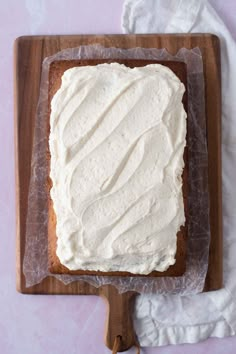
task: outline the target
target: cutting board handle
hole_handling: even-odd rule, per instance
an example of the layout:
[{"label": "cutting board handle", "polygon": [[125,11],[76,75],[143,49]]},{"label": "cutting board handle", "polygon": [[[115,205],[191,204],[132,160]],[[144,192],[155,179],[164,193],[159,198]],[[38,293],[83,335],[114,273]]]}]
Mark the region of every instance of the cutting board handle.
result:
[{"label": "cutting board handle", "polygon": [[108,306],[107,316],[107,320],[105,334],[105,343],[109,349],[113,350],[114,344],[118,347],[117,351],[121,352],[127,350],[133,346],[137,345],[137,341],[135,332],[133,327],[132,316],[134,305],[134,300],[137,293],[135,292],[128,292],[119,294],[117,289],[113,286],[109,285],[106,285],[100,288],[100,295],[105,298]]}]

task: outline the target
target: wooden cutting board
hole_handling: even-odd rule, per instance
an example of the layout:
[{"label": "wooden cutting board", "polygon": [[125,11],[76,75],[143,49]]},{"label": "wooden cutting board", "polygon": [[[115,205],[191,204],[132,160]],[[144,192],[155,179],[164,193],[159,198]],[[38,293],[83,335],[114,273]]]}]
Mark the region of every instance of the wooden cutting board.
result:
[{"label": "wooden cutting board", "polygon": [[125,48],[137,47],[158,48],[165,48],[174,55],[181,47],[190,48],[199,47],[203,57],[205,81],[205,93],[209,165],[208,173],[209,181],[211,238],[208,271],[205,284],[205,291],[216,290],[222,286],[222,203],[221,180],[221,105],[220,50],[219,40],[216,36],[209,34],[153,34],[147,35],[83,35],[53,36],[28,36],[18,38],[15,42],[15,145],[16,167],[16,203],[17,225],[17,291],[26,294],[75,294],[100,295],[106,298],[108,305],[108,316],[106,336],[106,345],[112,349],[116,335],[122,336],[119,350],[123,351],[135,344],[135,336],[132,325],[132,306],[136,293],[130,292],[121,295],[111,286],[104,286],[98,289],[84,282],[75,282],[66,286],[55,278],[49,277],[33,287],[26,288],[23,272],[23,262],[25,242],[26,219],[32,147],[36,108],[39,94],[40,79],[42,62],[44,58],[64,49],[77,46],[98,43],[107,47],[111,46]]}]

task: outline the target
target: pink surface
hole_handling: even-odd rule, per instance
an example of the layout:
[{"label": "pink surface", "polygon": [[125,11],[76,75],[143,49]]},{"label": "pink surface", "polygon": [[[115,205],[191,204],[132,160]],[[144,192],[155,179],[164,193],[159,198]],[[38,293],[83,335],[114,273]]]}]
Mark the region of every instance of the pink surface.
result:
[{"label": "pink surface", "polygon": [[[1,168],[0,177],[0,233],[1,237],[0,260],[0,354],[30,354],[55,353],[60,354],[111,353],[104,345],[103,339],[105,316],[105,304],[101,298],[89,296],[29,296],[18,294],[15,289],[15,206],[14,197],[15,193],[14,184],[13,107],[13,72],[12,68],[13,52],[13,42],[16,37],[22,35],[47,34],[113,33],[121,33],[120,19],[123,0],[66,0],[17,0],[0,1],[0,139],[1,145],[0,164]],[[209,352],[216,354],[225,353],[232,354],[236,352],[236,337],[223,339],[211,339],[195,345],[186,345],[158,348],[145,348],[142,353],[151,354],[191,354],[199,354]],[[210,0],[227,24],[233,35],[236,39],[236,25],[235,21],[236,1],[232,0],[225,1],[217,0]],[[133,349],[128,353],[134,353]]]}]

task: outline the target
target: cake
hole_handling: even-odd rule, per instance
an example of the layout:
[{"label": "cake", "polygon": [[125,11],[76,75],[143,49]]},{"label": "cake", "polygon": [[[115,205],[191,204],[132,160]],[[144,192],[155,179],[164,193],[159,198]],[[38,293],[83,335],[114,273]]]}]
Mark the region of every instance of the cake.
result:
[{"label": "cake", "polygon": [[71,61],[58,64],[50,69],[49,78],[49,174],[50,178],[49,211],[49,263],[50,271],[58,273],[87,274],[135,274],[140,275],[155,274],[165,274],[170,268],[174,269],[177,258],[183,272],[185,263],[186,243],[186,153],[184,158],[186,142],[186,115],[182,101],[185,89],[183,84],[169,67],[159,64],[141,65],[131,68],[127,64],[109,63],[87,65]]}]

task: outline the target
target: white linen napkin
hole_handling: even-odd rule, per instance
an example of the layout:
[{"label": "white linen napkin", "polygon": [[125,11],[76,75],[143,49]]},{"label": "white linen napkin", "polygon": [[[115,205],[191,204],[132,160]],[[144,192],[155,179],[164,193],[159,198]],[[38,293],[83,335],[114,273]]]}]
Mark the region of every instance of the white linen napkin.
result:
[{"label": "white linen napkin", "polygon": [[222,147],[223,169],[223,223],[224,245],[224,288],[218,291],[183,297],[178,296],[142,295],[137,298],[135,316],[135,327],[141,346],[154,346],[171,344],[192,343],[200,341],[210,337],[221,337],[234,335],[236,331],[236,264],[235,260],[236,250],[236,189],[235,185],[236,173],[236,62],[236,44],[225,25],[208,2],[203,0],[125,0],[123,5],[122,28],[125,33],[157,33],[206,32],[213,33],[220,37],[221,43],[222,78]]}]

